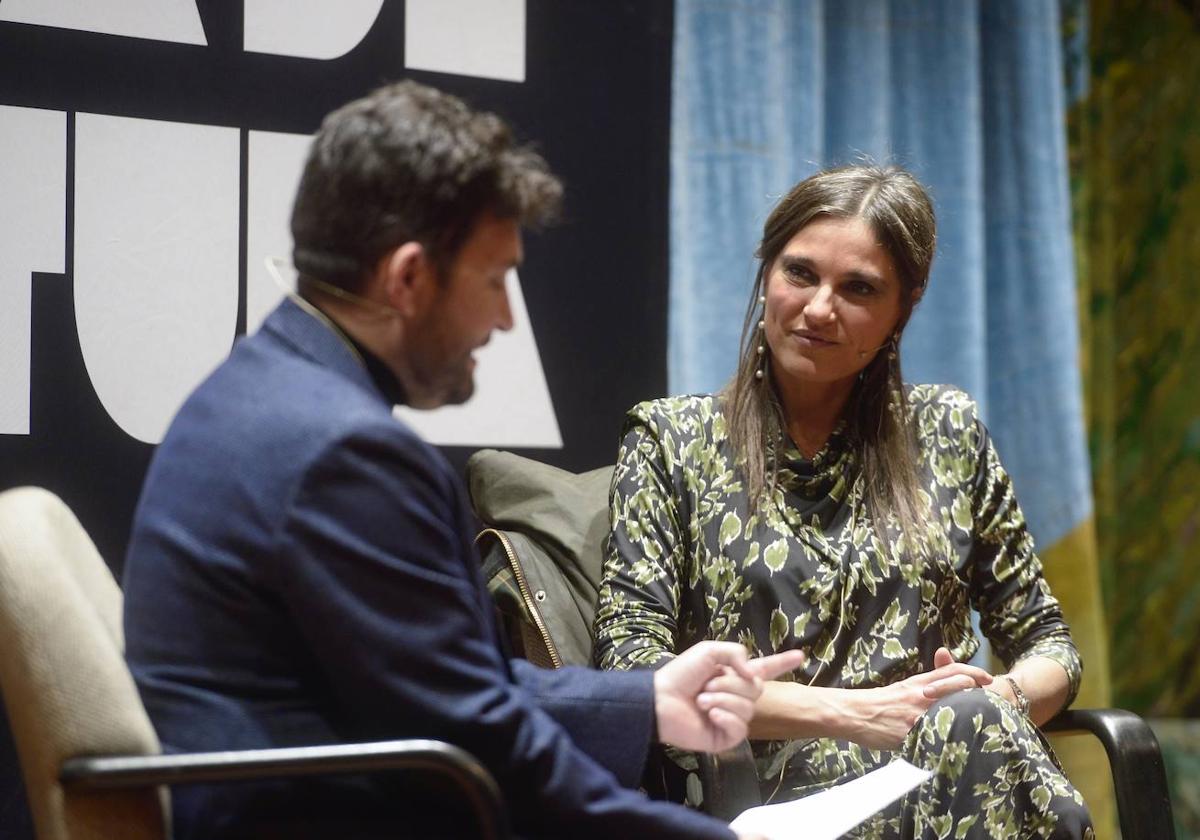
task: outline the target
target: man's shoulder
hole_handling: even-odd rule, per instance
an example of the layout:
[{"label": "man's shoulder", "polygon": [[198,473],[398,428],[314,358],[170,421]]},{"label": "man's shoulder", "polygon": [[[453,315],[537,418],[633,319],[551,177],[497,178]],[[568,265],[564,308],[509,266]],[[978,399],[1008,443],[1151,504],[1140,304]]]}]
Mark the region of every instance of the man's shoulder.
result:
[{"label": "man's shoulder", "polygon": [[434,482],[444,491],[452,473],[439,452],[393,415],[391,408],[381,397],[335,371],[256,335],[239,343],[232,354],[184,403],[154,456],[144,496],[178,493],[189,496],[204,492],[212,499],[229,500],[246,491],[255,494],[261,507],[281,514],[294,489],[304,483],[312,470],[353,457],[354,452],[370,453],[378,461],[398,459],[408,466],[406,480]]},{"label": "man's shoulder", "polygon": [[285,350],[260,334],[239,342],[230,356],[184,401],[163,442],[169,448],[173,438],[199,436],[235,450],[258,450],[262,458],[279,451],[320,450],[332,440],[363,428],[386,428],[390,423],[395,425],[394,434],[416,436],[394,421],[385,402],[332,369]]},{"label": "man's shoulder", "polygon": [[382,520],[394,514],[397,502],[411,501],[429,515],[457,528],[460,491],[456,487],[457,476],[439,452],[393,415],[385,401],[335,373],[297,359],[263,359],[259,343],[250,338],[186,401],[151,460],[134,521],[126,567],[145,575],[151,566],[164,566],[164,557],[179,565],[200,568],[219,558],[223,572],[236,577],[277,580],[288,560],[279,548],[293,528],[312,521],[317,498],[329,520],[376,511]]}]

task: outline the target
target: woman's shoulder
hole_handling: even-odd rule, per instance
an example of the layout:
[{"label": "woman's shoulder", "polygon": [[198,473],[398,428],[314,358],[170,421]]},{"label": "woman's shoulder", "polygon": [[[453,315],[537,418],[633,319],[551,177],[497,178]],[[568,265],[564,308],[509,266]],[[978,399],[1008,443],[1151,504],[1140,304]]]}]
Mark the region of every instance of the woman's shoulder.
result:
[{"label": "woman's shoulder", "polygon": [[694,394],[667,397],[641,402],[628,411],[625,420],[625,429],[635,426],[645,427],[658,438],[669,433],[672,437],[701,437],[706,438],[725,437],[725,419],[720,395],[710,394]]},{"label": "woman's shoulder", "polygon": [[719,395],[709,394],[693,394],[689,395],[670,396],[641,402],[631,408],[627,413],[627,417],[645,422],[663,422],[677,424],[682,422],[705,421],[721,413],[720,399]]},{"label": "woman's shoulder", "polygon": [[939,414],[956,411],[974,417],[978,415],[977,401],[966,392],[957,386],[946,384],[907,384],[906,395],[911,411],[919,415],[932,412]]},{"label": "woman's shoulder", "polygon": [[947,437],[953,439],[973,438],[979,426],[979,414],[977,402],[965,391],[953,385],[941,384],[912,384],[907,386],[906,394],[910,416],[915,423],[919,437],[924,438],[935,435],[944,441]]}]

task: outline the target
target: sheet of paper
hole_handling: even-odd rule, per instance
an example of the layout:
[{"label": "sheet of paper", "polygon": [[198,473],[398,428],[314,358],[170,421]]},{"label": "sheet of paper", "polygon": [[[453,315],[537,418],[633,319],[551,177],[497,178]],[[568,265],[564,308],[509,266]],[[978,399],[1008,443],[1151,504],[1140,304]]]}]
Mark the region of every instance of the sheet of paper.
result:
[{"label": "sheet of paper", "polygon": [[745,811],[732,822],[731,827],[738,831],[759,833],[772,840],[834,840],[930,777],[932,773],[917,768],[902,759],[897,760],[857,779],[799,800],[752,808]]}]

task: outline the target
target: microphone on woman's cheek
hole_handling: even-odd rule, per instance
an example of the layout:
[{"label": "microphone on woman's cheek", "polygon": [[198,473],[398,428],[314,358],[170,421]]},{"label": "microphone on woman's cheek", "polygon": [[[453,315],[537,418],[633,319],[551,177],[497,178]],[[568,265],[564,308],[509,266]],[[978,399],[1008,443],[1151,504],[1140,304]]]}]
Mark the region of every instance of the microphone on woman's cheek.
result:
[{"label": "microphone on woman's cheek", "polygon": [[865,358],[869,355],[873,354],[887,347],[892,343],[890,339],[883,344],[875,348],[868,350],[865,349],[859,350],[857,354],[859,359]]}]

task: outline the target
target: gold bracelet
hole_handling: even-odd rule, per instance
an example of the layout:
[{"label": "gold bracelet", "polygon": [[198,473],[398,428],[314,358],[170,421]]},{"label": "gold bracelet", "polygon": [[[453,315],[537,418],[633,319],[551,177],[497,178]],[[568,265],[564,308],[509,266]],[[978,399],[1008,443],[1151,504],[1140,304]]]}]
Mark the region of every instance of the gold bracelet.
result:
[{"label": "gold bracelet", "polygon": [[1002,676],[1009,684],[1014,696],[1016,705],[1018,709],[1023,715],[1028,716],[1030,711],[1030,701],[1025,693],[1018,684],[1014,678],[1006,674]]}]

